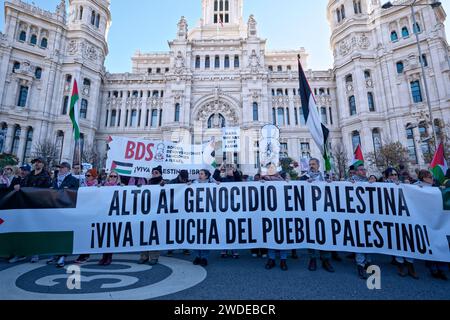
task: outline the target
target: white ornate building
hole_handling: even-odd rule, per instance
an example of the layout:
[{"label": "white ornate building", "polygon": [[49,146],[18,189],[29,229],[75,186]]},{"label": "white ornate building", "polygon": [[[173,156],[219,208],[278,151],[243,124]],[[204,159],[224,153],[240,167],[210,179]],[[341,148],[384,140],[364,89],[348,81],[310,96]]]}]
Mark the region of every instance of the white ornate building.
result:
[{"label": "white ornate building", "polygon": [[[255,17],[243,18],[243,0],[202,0],[203,11],[200,26],[190,30],[185,19],[181,17],[175,39],[169,42],[169,51],[161,53],[137,53],[132,57],[133,67],[130,73],[110,74],[105,71],[104,61],[108,51],[107,36],[111,20],[108,0],[69,0],[68,14],[63,0],[54,13],[47,12],[18,0],[5,1],[5,32],[0,34],[0,151],[16,154],[22,162],[30,158],[36,142],[49,139],[58,145],[61,160],[71,160],[74,153],[71,124],[68,117],[68,105],[74,78],[79,83],[81,104],[80,119],[84,145],[94,145],[104,160],[107,136],[114,135],[167,140],[189,144],[199,144],[213,137],[220,137],[222,126],[240,126],[243,134],[242,153],[225,155],[218,150],[217,155],[219,163],[225,157],[241,164],[244,172],[256,172],[260,131],[264,124],[274,123],[280,127],[282,151],[295,159],[319,155],[302,117],[298,89],[297,55],[300,54],[305,70],[308,56],[304,49],[270,52],[266,50],[266,40],[259,37]],[[427,124],[428,111],[417,48],[413,29],[419,32],[434,118],[442,122],[450,120],[450,48],[446,40],[444,21],[446,16],[443,8],[417,7],[417,26],[413,26],[408,8],[382,10],[379,0],[329,0],[327,15],[332,30],[331,43],[335,58],[333,70],[307,72],[311,87],[316,94],[323,122],[330,128],[332,145],[342,142],[350,158],[355,144],[361,142],[364,153],[373,151],[388,141],[401,141],[409,149],[412,162],[424,167],[423,152],[427,152],[426,136],[431,133]]]}]

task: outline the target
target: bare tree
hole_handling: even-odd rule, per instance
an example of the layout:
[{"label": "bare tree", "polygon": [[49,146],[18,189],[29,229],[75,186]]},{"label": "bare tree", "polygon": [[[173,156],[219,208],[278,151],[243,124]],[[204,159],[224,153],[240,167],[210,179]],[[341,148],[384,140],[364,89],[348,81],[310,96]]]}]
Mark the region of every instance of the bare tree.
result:
[{"label": "bare tree", "polygon": [[96,148],[93,144],[83,145],[82,155],[81,153],[82,162],[92,164],[93,168],[98,168],[100,163],[99,164],[100,160],[99,154]]},{"label": "bare tree", "polygon": [[345,178],[348,159],[344,146],[342,143],[336,143],[332,149],[332,156],[336,173],[339,177],[339,179],[341,179]]},{"label": "bare tree", "polygon": [[59,160],[59,151],[57,146],[56,143],[49,139],[47,139],[42,141],[35,143],[34,148],[34,152],[32,153],[32,157],[35,158],[43,158],[45,161],[47,166],[50,168],[57,164]]},{"label": "bare tree", "polygon": [[367,155],[366,160],[368,161],[369,165],[377,169],[382,172],[389,167],[399,168],[401,166],[408,169],[409,162],[408,149],[403,146],[400,142],[392,142],[383,145],[376,153],[372,152]]}]

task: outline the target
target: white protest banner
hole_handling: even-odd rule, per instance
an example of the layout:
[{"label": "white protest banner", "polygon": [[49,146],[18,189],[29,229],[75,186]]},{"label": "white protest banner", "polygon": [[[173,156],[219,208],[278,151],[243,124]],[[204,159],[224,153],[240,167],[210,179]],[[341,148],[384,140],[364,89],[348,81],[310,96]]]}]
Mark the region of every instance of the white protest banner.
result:
[{"label": "white protest banner", "polygon": [[209,144],[203,145],[188,145],[176,144],[171,142],[129,138],[121,137],[110,137],[109,147],[106,165],[108,169],[115,169],[120,175],[134,177],[150,178],[152,175],[152,169],[158,166],[162,166],[164,179],[173,179],[178,175],[180,170],[188,170],[191,179],[197,177],[199,170],[204,169],[212,170],[214,161],[214,145]]},{"label": "white protest banner", "polygon": [[[57,201],[64,193],[53,191],[34,189],[23,195],[30,205],[26,208],[20,192],[12,195],[10,199],[19,198],[1,204],[5,210],[0,211],[0,254],[89,253],[103,253],[136,252],[150,250],[201,249],[205,250],[262,248],[285,249],[309,249],[385,254],[426,260],[450,262],[450,212],[443,210],[442,193],[436,188],[422,188],[410,185],[331,183],[274,182],[270,183],[205,184],[135,187],[81,188],[70,209],[66,207],[70,201]],[[55,198],[53,208],[42,208],[43,191]],[[41,209],[32,209],[33,203]],[[63,204],[66,208],[55,208]]]},{"label": "white protest banner", "polygon": [[222,137],[223,145],[222,143],[223,152],[239,152],[240,150],[240,128],[238,127],[226,127],[228,128],[223,128],[222,133]]}]

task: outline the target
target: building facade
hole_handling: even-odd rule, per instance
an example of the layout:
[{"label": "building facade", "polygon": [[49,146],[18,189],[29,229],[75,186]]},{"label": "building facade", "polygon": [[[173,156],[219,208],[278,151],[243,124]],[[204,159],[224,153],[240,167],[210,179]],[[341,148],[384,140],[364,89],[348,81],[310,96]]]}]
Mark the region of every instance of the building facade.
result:
[{"label": "building facade", "polygon": [[[172,141],[187,144],[200,144],[214,137],[218,138],[217,160],[238,163],[243,171],[250,174],[258,171],[260,130],[265,124],[276,124],[281,130],[281,153],[297,160],[320,155],[304,122],[298,90],[298,54],[306,71],[308,54],[304,49],[271,52],[266,49],[266,40],[259,37],[256,18],[252,16],[243,21],[243,0],[202,0],[202,17],[199,27],[190,30],[184,16],[178,23],[178,30],[166,53],[136,53],[132,58],[132,69],[130,73],[112,74],[105,71],[104,61],[108,51],[107,37],[111,19],[109,0],[70,0],[67,8],[63,0],[53,14],[17,0],[5,2],[5,28],[0,37],[0,151],[17,155],[22,163],[28,161],[37,145],[45,140],[57,146],[59,160],[72,161],[76,146],[72,138],[72,128],[68,116],[69,101],[74,79],[78,82],[80,90],[80,114],[83,148],[97,150],[103,163],[106,157],[108,137],[112,135]],[[450,71],[449,48],[444,30],[445,13],[441,7],[422,6],[417,9],[417,25],[413,26],[408,8],[381,9],[379,0],[329,0],[327,15],[332,31],[331,46],[334,53],[334,68],[322,71],[307,70],[307,75],[317,100],[322,120],[331,130],[331,146],[342,144],[350,159],[356,144],[361,143],[364,153],[377,151],[384,142],[399,141],[408,148],[411,162],[419,166],[425,166],[424,155],[429,149],[430,122],[420,64],[424,63],[434,117],[440,124],[450,120]],[[222,127],[241,127],[241,153],[230,154],[222,153],[220,139]],[[419,61],[414,31],[419,32],[423,54]]]}]

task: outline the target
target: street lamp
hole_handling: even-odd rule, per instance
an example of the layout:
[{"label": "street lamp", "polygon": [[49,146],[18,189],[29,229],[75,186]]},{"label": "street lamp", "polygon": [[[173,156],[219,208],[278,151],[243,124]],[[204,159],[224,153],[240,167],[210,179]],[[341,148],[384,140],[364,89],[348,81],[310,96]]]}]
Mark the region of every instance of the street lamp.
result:
[{"label": "street lamp", "polygon": [[436,150],[437,146],[437,142],[438,142],[434,125],[434,119],[432,114],[432,110],[430,98],[428,85],[426,77],[424,65],[422,56],[422,52],[417,28],[417,24],[414,7],[417,6],[430,6],[434,9],[440,7],[442,4],[438,1],[434,1],[431,3],[422,3],[420,4],[416,2],[419,0],[415,0],[410,4],[393,4],[389,1],[381,6],[382,9],[388,9],[394,7],[410,7],[412,16],[413,24],[413,31],[416,37],[416,41],[419,53],[419,62],[421,66],[426,96],[430,117],[431,123],[431,127],[433,132],[435,148]]}]

